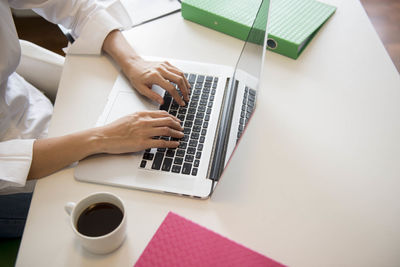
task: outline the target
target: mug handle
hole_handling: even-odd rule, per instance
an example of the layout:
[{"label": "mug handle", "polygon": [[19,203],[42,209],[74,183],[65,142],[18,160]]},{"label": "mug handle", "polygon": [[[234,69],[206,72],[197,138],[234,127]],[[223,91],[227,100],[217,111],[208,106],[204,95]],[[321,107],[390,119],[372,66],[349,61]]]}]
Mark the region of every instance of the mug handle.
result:
[{"label": "mug handle", "polygon": [[77,203],[72,202],[68,202],[68,204],[67,202],[64,208],[65,210],[68,214],[69,215],[71,215],[71,213],[74,208],[76,204]]}]

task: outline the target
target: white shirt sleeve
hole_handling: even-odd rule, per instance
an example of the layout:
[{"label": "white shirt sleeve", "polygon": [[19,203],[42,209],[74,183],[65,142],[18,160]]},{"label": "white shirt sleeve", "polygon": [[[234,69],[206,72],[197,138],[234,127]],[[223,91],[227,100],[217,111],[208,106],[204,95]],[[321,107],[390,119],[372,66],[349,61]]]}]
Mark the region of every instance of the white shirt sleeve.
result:
[{"label": "white shirt sleeve", "polygon": [[0,178],[1,176],[0,184],[0,190],[11,186],[18,187],[24,187],[26,182],[27,177],[30,169],[32,159],[34,139],[18,139],[2,142],[0,142]]},{"label": "white shirt sleeve", "polygon": [[65,27],[72,30],[72,35],[76,40],[67,50],[67,54],[100,54],[103,42],[108,33],[116,29],[122,30],[129,28],[132,24],[130,17],[122,4],[119,0],[29,0],[10,0],[9,2],[11,7],[22,9],[32,9],[41,16],[54,23],[61,24]]}]

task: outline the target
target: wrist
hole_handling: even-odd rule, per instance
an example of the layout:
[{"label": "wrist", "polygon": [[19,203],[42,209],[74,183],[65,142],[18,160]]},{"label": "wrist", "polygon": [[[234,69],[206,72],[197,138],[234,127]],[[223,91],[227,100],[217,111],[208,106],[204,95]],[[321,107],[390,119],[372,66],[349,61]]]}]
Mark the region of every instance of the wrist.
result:
[{"label": "wrist", "polygon": [[105,152],[105,144],[104,146],[105,141],[105,137],[101,130],[101,128],[95,128],[88,130],[82,135],[84,136],[79,137],[77,137],[84,141],[85,153],[85,157],[96,154],[103,153]]},{"label": "wrist", "polygon": [[119,30],[114,30],[108,34],[104,41],[103,46],[103,50],[113,58],[123,69],[130,66],[131,64],[135,64],[143,60],[134,50],[129,44],[125,38]]}]

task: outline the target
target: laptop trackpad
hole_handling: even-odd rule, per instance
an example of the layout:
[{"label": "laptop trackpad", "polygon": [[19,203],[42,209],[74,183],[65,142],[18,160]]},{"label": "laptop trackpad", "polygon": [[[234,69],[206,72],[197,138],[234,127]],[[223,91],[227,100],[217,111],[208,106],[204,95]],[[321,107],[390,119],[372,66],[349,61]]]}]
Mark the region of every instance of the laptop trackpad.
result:
[{"label": "laptop trackpad", "polygon": [[[137,92],[129,83],[124,75],[120,75],[117,79],[111,92],[109,96],[108,101],[105,108],[96,125],[101,126],[112,122],[124,116],[140,111],[159,110],[159,104],[151,100]],[[152,87],[152,90],[162,96],[163,96],[165,91],[159,86],[156,85]]]}]

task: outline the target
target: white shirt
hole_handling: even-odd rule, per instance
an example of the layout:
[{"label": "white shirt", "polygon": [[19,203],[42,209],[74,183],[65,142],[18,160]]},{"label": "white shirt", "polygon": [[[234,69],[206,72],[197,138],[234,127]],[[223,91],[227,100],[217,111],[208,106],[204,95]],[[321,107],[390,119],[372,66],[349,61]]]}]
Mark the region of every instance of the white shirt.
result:
[{"label": "white shirt", "polygon": [[61,24],[65,27],[71,29],[76,41],[67,50],[67,54],[100,54],[103,42],[108,33],[115,29],[123,29],[131,26],[131,21],[127,12],[119,1],[74,0],[0,0],[0,129],[0,194],[6,194],[21,191],[32,191],[32,185],[25,186],[32,159],[33,143],[35,139],[46,137],[48,126],[52,112],[52,106],[50,102],[44,95],[14,72],[20,61],[20,45],[11,13],[10,7],[17,9],[32,9],[37,13],[53,23]]}]

